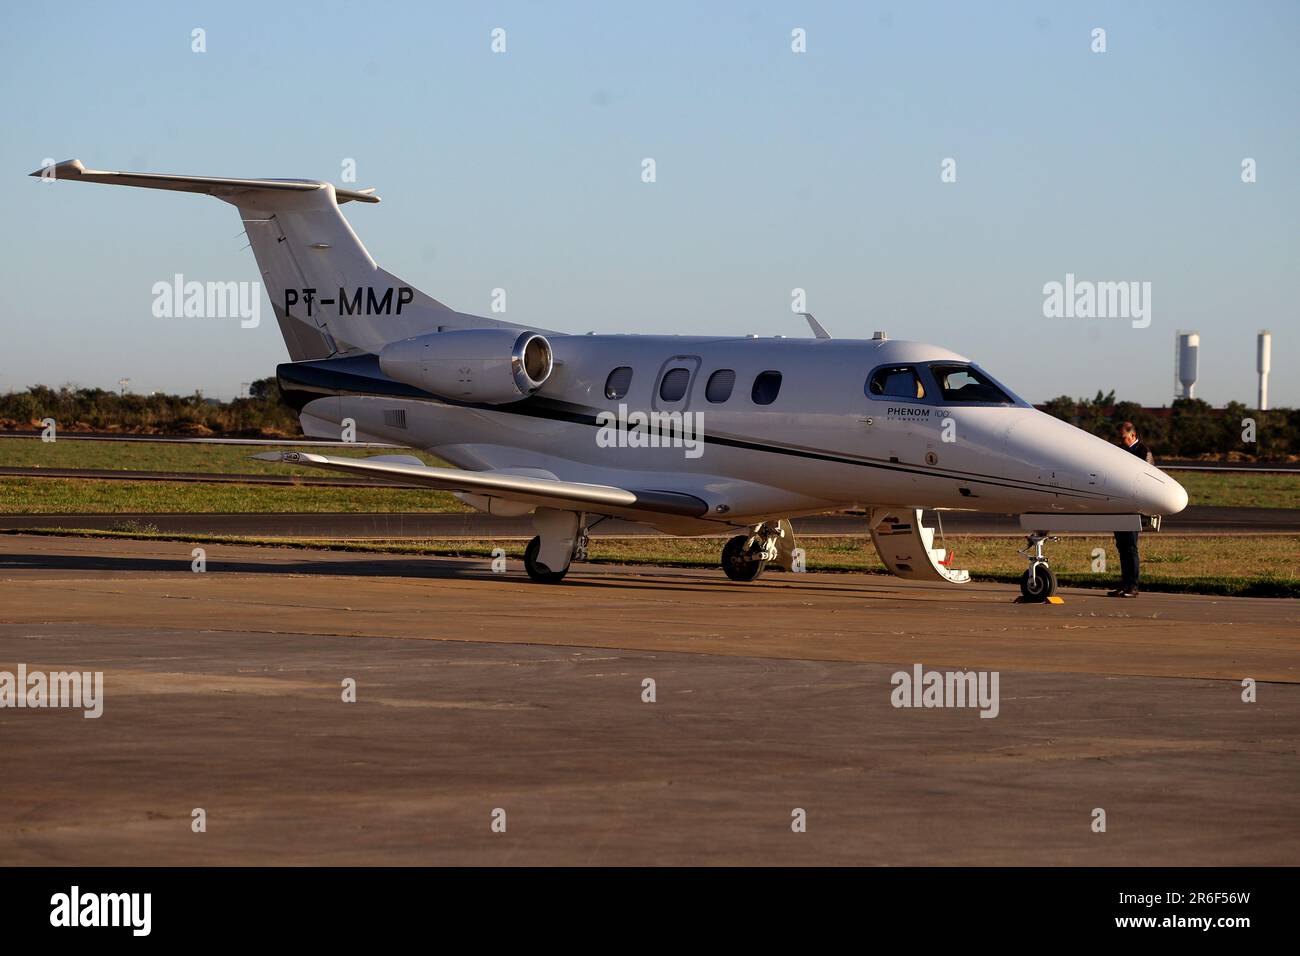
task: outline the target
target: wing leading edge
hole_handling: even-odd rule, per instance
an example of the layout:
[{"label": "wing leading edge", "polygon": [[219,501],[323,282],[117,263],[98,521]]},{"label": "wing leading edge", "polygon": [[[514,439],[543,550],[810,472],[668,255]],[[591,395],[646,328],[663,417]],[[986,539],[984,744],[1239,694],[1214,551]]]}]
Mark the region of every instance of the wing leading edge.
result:
[{"label": "wing leading edge", "polygon": [[702,518],[708,514],[708,503],[692,495],[671,491],[626,489],[613,486],[582,483],[488,471],[477,472],[396,462],[334,457],[304,452],[268,452],[253,456],[258,459],[307,466],[405,483],[419,484],[441,490],[482,495],[564,510],[582,510],[615,515],[655,514],[686,518]]}]

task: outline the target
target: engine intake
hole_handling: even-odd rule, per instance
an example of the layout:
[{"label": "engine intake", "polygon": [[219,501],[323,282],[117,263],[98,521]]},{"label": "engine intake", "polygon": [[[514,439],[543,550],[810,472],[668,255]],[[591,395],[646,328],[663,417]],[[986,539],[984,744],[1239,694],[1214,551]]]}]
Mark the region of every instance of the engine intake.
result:
[{"label": "engine intake", "polygon": [[439,396],[456,400],[500,404],[516,401],[534,393],[549,379],[554,367],[553,351],[549,341],[538,333],[499,328],[455,330],[430,333],[391,343],[380,350],[379,363],[384,373],[395,380],[412,385]]}]

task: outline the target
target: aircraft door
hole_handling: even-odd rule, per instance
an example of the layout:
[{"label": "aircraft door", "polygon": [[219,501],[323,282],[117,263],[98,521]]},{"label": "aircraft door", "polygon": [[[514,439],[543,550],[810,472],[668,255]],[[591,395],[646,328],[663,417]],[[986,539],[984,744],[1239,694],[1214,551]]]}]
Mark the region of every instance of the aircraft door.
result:
[{"label": "aircraft door", "polygon": [[689,409],[696,376],[701,364],[700,356],[679,355],[671,358],[662,365],[656,377],[650,408],[655,411],[685,411]]},{"label": "aircraft door", "polygon": [[876,368],[868,375],[865,387],[865,414],[862,418],[867,437],[867,455],[897,463],[920,464],[925,453],[927,425],[931,425],[937,411],[927,400],[929,386],[915,365],[902,364]]}]

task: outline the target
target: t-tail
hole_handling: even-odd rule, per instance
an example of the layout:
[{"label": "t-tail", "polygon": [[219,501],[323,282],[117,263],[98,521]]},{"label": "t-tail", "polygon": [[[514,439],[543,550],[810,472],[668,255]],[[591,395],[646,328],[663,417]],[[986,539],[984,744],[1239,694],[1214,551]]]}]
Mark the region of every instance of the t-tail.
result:
[{"label": "t-tail", "polygon": [[296,361],[368,352],[377,354],[385,344],[429,332],[471,328],[520,328],[511,323],[457,312],[378,266],[338,208],[345,202],[379,203],[373,189],[343,189],[321,180],[244,179],[90,170],[80,160],[69,160],[33,172],[31,176],[207,194],[237,207],[291,358]]}]

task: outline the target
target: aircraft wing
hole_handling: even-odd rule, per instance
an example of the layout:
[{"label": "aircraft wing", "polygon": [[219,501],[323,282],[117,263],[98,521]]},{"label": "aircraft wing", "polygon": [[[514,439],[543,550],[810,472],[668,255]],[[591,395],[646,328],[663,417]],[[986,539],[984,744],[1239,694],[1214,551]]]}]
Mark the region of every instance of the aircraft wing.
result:
[{"label": "aircraft wing", "polygon": [[426,466],[411,458],[405,460],[334,457],[304,452],[268,452],[253,456],[258,459],[319,468],[408,484],[419,484],[441,490],[474,494],[565,510],[634,517],[656,514],[685,518],[703,518],[709,510],[706,502],[692,495],[674,491],[627,489],[613,486],[573,482],[495,471],[476,471]]}]

